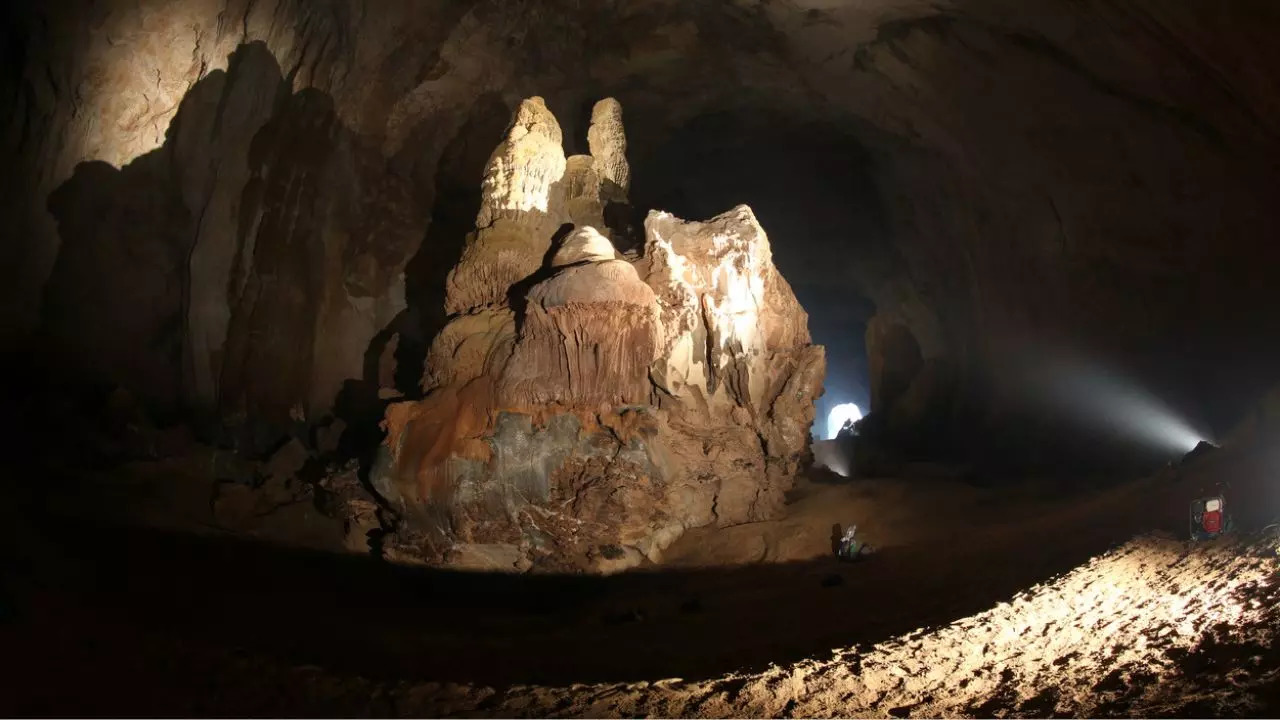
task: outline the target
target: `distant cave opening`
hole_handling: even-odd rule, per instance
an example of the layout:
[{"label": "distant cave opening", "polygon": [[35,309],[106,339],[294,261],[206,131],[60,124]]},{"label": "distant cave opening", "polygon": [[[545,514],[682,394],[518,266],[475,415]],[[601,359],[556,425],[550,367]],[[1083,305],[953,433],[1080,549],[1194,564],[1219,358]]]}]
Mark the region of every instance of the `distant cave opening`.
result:
[{"label": "distant cave opening", "polygon": [[866,149],[844,127],[794,118],[756,108],[699,115],[650,147],[632,146],[633,202],[639,216],[651,209],[665,210],[685,219],[708,219],[741,203],[751,206],[769,236],[774,260],[809,316],[809,329],[815,343],[826,347],[827,370],[823,396],[817,400],[813,437],[825,438],[828,414],[838,404],[853,403],[866,410],[872,404],[866,344],[867,321],[877,312],[871,297],[877,273],[893,252],[872,164]]}]

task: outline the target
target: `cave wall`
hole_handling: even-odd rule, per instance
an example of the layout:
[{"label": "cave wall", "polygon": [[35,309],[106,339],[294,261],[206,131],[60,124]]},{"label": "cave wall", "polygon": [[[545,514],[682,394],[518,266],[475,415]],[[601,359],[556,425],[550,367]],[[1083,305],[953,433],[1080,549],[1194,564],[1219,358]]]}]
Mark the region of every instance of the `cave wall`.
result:
[{"label": "cave wall", "polygon": [[[1227,427],[1272,380],[1277,357],[1276,289],[1265,280],[1280,258],[1272,241],[1277,219],[1265,190],[1276,182],[1277,138],[1273,116],[1280,62],[1261,29],[1278,27],[1275,7],[1143,2],[1051,4],[968,2],[939,7],[937,13],[897,17],[865,31],[866,41],[849,48],[842,32],[857,25],[854,8],[824,8],[822,19],[788,25],[789,48],[813,61],[812,84],[825,99],[860,119],[859,137],[873,155],[895,253],[905,268],[866,288],[887,320],[904,319],[918,339],[957,367],[951,397],[954,426],[981,433],[1027,413],[1028,378],[1047,358],[1071,352],[1131,377],[1160,396],[1177,398],[1177,410],[1202,421],[1208,431]],[[1064,425],[1050,423],[1045,433],[1063,433]]]},{"label": "cave wall", "polygon": [[[1227,426],[1269,380],[1256,361],[1277,356],[1275,315],[1259,309],[1274,306],[1278,296],[1265,279],[1280,258],[1272,242],[1276,218],[1263,191],[1276,181],[1276,136],[1262,114],[1274,99],[1276,75],[1264,64],[1276,55],[1261,47],[1248,65],[1242,47],[1261,38],[1243,25],[1268,19],[1187,4],[1086,4],[1066,18],[1019,17],[1013,28],[968,14],[881,27],[876,41],[862,48],[854,62],[867,70],[862,87],[886,113],[877,124],[906,127],[913,148],[881,164],[895,241],[914,277],[911,290],[940,319],[946,338],[1000,409],[1006,408],[1024,388],[1010,381],[1055,352],[1073,350],[1132,371],[1165,394],[1192,383],[1201,387],[1200,404],[1212,425]],[[1231,382],[1220,375],[1227,366],[1238,370]],[[1228,37],[1237,44],[1220,56]]]},{"label": "cave wall", "polygon": [[870,250],[839,236],[809,240],[837,253],[858,246],[874,273],[833,267],[888,320],[908,326],[925,356],[949,367],[943,402],[952,414],[999,418],[1016,402],[1003,385],[1044,348],[1069,343],[1131,367],[1151,384],[1188,388],[1214,422],[1226,424],[1278,365],[1276,212],[1268,190],[1276,184],[1280,11],[1269,4],[1087,0],[1066,4],[1006,0],[675,3],[439,2],[427,10],[407,0],[379,3],[224,0],[60,1],[7,7],[0,88],[9,171],[0,182],[0,202],[8,232],[0,257],[13,274],[0,304],[7,345],[38,328],[100,371],[136,386],[157,403],[284,421],[322,414],[352,380],[377,388],[398,383],[382,355],[401,353],[430,317],[441,323],[438,284],[462,247],[441,218],[469,216],[444,204],[476,201],[454,178],[481,164],[465,148],[492,146],[520,96],[541,95],[564,120],[566,136],[585,137],[587,98],[614,95],[626,106],[635,170],[683,124],[709,112],[781,116],[840,127],[867,151],[886,219],[884,239]]}]

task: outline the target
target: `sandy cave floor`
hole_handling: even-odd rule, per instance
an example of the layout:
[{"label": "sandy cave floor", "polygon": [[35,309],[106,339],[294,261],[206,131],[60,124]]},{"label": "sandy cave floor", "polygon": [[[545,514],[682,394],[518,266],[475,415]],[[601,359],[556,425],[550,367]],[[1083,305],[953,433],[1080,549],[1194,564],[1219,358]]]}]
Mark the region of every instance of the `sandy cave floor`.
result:
[{"label": "sandy cave floor", "polygon": [[[1000,491],[940,480],[806,481],[795,491],[788,518],[775,522],[690,533],[668,552],[663,567],[606,578],[489,576],[402,568],[329,550],[287,548],[239,533],[65,519],[29,529],[30,565],[5,587],[13,611],[0,624],[0,642],[18,661],[0,705],[3,714],[634,716],[1274,715],[1280,711],[1280,572],[1273,532],[1194,545],[1184,542],[1185,500],[1213,478],[1232,477],[1243,526],[1261,528],[1279,499],[1273,450],[1208,455],[1176,476],[1167,473],[1103,490],[1068,492],[1039,482]],[[829,558],[831,524],[853,522],[882,551],[863,562],[843,565]],[[322,539],[324,524],[299,507],[294,518]],[[176,500],[157,490],[156,508]]]}]

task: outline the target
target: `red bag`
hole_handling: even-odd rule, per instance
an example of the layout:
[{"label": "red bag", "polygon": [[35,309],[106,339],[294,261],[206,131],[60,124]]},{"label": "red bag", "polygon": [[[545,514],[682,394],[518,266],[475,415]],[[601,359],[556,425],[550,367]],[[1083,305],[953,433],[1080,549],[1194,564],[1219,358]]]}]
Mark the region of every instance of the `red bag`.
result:
[{"label": "red bag", "polygon": [[1203,516],[1202,525],[1205,531],[1209,533],[1217,533],[1221,532],[1222,526],[1222,510],[1216,511],[1206,511]]}]

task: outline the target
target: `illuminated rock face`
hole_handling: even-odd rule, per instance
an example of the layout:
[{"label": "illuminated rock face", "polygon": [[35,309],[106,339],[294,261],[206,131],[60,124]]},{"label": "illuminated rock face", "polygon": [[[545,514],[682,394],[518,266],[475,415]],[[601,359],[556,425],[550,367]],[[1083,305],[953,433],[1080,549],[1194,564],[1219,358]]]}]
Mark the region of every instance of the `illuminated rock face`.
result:
[{"label": "illuminated rock face", "polygon": [[[488,167],[478,228],[450,279],[450,310],[459,313],[437,336],[428,354],[424,401],[393,404],[384,419],[388,435],[372,477],[375,488],[420,532],[421,550],[428,561],[471,566],[473,557],[502,557],[502,569],[618,570],[659,556],[686,529],[713,523],[728,525],[775,517],[808,449],[808,431],[825,369],[823,349],[810,343],[806,314],[773,264],[768,238],[746,205],[700,224],[655,211],[645,223],[645,251],[634,263],[620,259],[606,235],[580,220],[602,216],[602,203],[624,201],[627,175],[619,104],[611,99],[597,104],[589,142],[595,155],[564,159],[555,117],[537,99],[525,101]],[[561,222],[578,225],[550,250]]]},{"label": "illuminated rock face", "polygon": [[[730,457],[714,458],[700,470],[713,478],[724,461],[763,471],[772,480],[763,484],[743,481],[751,474],[721,476],[717,514],[731,522],[761,519],[776,513],[809,441],[809,431],[825,368],[823,348],[811,344],[805,315],[786,280],[775,269],[767,236],[748,207],[740,206],[706,222],[683,222],[666,213],[652,212],[647,220],[644,264],[648,264],[648,279],[658,292],[663,324],[668,333],[662,355],[651,374],[661,406],[669,409],[675,421],[700,430],[690,435],[713,447],[723,443]],[[744,431],[760,437],[759,451],[741,435]],[[726,433],[739,439],[725,442],[718,433]],[[716,435],[698,435],[705,428],[713,428]],[[688,459],[697,468],[696,456]]]},{"label": "illuminated rock face", "polygon": [[476,223],[477,231],[469,237],[461,261],[449,276],[446,309],[451,315],[479,306],[505,303],[507,289],[539,268],[561,218],[564,196],[561,180],[565,173],[566,163],[559,124],[540,98],[535,97],[521,102],[505,141],[495,150],[485,170],[482,205]]}]

